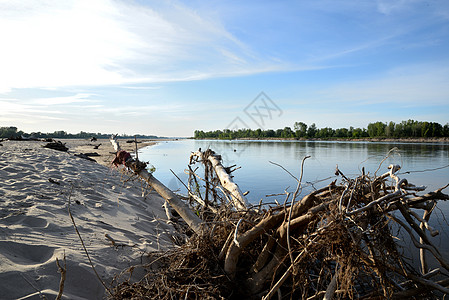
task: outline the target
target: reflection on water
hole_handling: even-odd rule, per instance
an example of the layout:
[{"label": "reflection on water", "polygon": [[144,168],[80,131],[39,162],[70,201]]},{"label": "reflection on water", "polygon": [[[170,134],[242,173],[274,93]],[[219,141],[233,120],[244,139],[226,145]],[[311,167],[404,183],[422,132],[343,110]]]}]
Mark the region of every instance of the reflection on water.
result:
[{"label": "reflection on water", "polygon": [[[141,149],[139,155],[142,159],[150,161],[157,169],[155,176],[173,190],[182,186],[169,170],[171,169],[184,180],[188,177],[184,173],[191,152],[200,148],[205,149],[210,148],[223,156],[224,165],[235,165],[243,167],[233,173],[235,180],[244,191],[251,191],[247,198],[252,202],[257,202],[261,199],[273,201],[264,197],[269,194],[283,193],[287,188],[289,192],[296,188],[296,181],[285,171],[270,162],[271,161],[281,165],[299,178],[301,159],[307,155],[311,156],[305,163],[303,181],[305,185],[303,193],[310,191],[313,187],[318,188],[327,184],[336,178],[334,174],[336,165],[347,176],[358,176],[364,167],[366,173],[374,174],[378,168],[377,175],[386,172],[389,164],[400,164],[402,168],[401,173],[412,183],[428,186],[428,190],[434,190],[449,182],[449,167],[430,172],[419,172],[426,170],[443,167],[449,165],[449,145],[441,143],[416,143],[356,142],[296,141],[228,141],[206,140],[180,140],[158,143],[157,145]],[[381,164],[382,161],[392,148],[398,148],[391,152],[389,157]]]},{"label": "reflection on water", "polygon": [[[287,190],[292,193],[296,187],[296,181],[281,168],[271,163],[271,161],[281,165],[299,178],[301,161],[306,154],[312,156],[305,161],[303,181],[304,185],[302,195],[306,194],[312,189],[321,187],[336,179],[335,172],[336,164],[347,177],[354,177],[361,174],[363,167],[366,173],[374,174],[377,170],[378,175],[386,172],[389,164],[398,164],[402,166],[399,176],[417,185],[424,185],[428,187],[427,191],[432,191],[449,183],[449,145],[437,143],[416,143],[358,142],[291,141],[227,141],[205,140],[178,140],[180,141],[161,142],[154,146],[139,150],[139,156],[142,160],[149,161],[156,167],[155,176],[171,189],[183,191],[183,187],[170,171],[170,169],[185,182],[188,176],[184,172],[188,163],[190,153],[200,148],[204,150],[209,148],[222,155],[225,166],[235,165],[243,167],[233,173],[234,179],[243,191],[250,191],[247,197],[250,202],[258,203],[261,198],[266,202],[274,202],[275,197],[282,204],[284,196],[265,197],[270,194],[280,194]],[[437,209],[432,215],[430,225],[442,233],[433,239],[442,252],[443,256],[449,256],[449,245],[448,224],[445,215],[449,215],[449,203],[440,202]],[[408,254],[412,264],[416,264],[418,260],[418,254],[415,250]],[[406,238],[400,243],[410,250],[411,240]],[[390,151],[390,155],[383,163],[382,161]],[[440,169],[432,171],[425,171],[438,168]]]}]

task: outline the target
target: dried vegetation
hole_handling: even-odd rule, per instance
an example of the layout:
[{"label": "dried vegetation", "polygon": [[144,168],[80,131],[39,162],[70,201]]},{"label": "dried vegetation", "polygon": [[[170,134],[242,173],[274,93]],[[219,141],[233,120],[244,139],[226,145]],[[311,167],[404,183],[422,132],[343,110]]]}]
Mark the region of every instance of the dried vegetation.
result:
[{"label": "dried vegetation", "polygon": [[[138,283],[125,280],[114,286],[114,297],[120,299],[267,299],[274,297],[280,299],[398,299],[402,298],[433,299],[449,293],[449,261],[431,239],[439,233],[431,227],[428,222],[438,200],[448,200],[449,196],[442,192],[447,186],[430,193],[420,194],[424,188],[415,186],[397,175],[400,166],[390,165],[388,172],[378,176],[363,173],[356,178],[348,178],[337,168],[336,173],[341,179],[339,183],[334,182],[303,197],[298,197],[301,186],[301,177],[295,193],[286,193],[284,203],[273,207],[259,206],[242,206],[241,192],[229,188],[229,182],[220,177],[213,160],[220,160],[220,156],[209,150],[204,152],[198,151],[192,154],[188,171],[189,206],[203,222],[201,232],[184,227],[189,238],[186,243],[167,252],[149,254],[153,262],[146,266],[146,274]],[[410,252],[420,252],[420,267],[412,263],[408,257]],[[413,249],[405,249],[402,241],[405,235],[413,244]],[[429,258],[436,267],[430,270],[427,262]],[[203,164],[202,169],[196,168],[195,162]],[[229,176],[233,168],[224,168]],[[197,170],[203,170],[204,174],[199,175]]]}]

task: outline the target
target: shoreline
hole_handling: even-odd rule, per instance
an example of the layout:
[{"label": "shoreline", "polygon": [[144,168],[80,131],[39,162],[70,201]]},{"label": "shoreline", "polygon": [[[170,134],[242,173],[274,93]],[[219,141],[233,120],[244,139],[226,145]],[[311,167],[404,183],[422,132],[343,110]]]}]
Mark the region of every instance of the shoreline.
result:
[{"label": "shoreline", "polygon": [[[91,141],[87,139],[59,139],[64,144],[69,148],[68,153],[97,153],[99,156],[88,156],[99,164],[108,167],[112,167],[112,162],[115,157],[115,151],[112,145],[108,139],[99,139],[96,141]],[[132,154],[134,154],[136,150],[136,145],[134,142],[128,143],[128,139],[118,139],[119,142],[122,149]],[[154,145],[158,142],[147,139],[137,139],[137,148],[138,150],[145,147]],[[100,145],[97,150],[93,147]]]},{"label": "shoreline", "polygon": [[197,140],[218,140],[241,141],[306,141],[326,141],[330,142],[334,141],[341,142],[388,142],[411,143],[449,143],[449,137],[444,137],[440,138],[357,138],[359,139],[351,138],[324,138],[326,139],[318,138],[307,139],[305,138],[244,138],[229,139],[211,138],[191,138]]}]

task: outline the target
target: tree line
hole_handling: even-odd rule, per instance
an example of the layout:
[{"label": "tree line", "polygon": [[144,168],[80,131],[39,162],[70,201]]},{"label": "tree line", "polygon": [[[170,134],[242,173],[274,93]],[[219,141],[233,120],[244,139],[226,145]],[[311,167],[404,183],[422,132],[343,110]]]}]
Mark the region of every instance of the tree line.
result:
[{"label": "tree line", "polygon": [[[82,131],[76,134],[67,133],[66,131],[56,131],[52,133],[46,133],[38,132],[26,133],[16,127],[11,126],[9,127],[0,127],[0,138],[20,139],[41,138],[47,138],[70,139],[78,139],[76,138],[88,139],[94,137],[98,139],[101,138],[109,139],[111,136],[111,134],[95,133],[86,132]],[[151,135],[144,135],[138,134],[136,135],[130,135],[123,134],[119,137],[126,138],[134,138],[134,136],[138,138],[158,138],[157,136]]]},{"label": "tree line", "polygon": [[425,122],[412,120],[408,120],[397,123],[391,122],[385,123],[381,122],[369,123],[367,128],[353,128],[355,127],[333,129],[329,127],[319,128],[314,123],[309,126],[303,122],[295,122],[293,128],[289,127],[275,130],[271,129],[264,130],[260,129],[247,129],[229,130],[229,129],[210,131],[195,130],[194,134],[194,138],[199,139],[228,139],[251,138],[294,138],[298,139],[302,138],[309,139],[317,138],[321,139],[344,138],[352,139],[369,138],[432,138],[449,137],[449,123],[444,125],[434,122]]}]

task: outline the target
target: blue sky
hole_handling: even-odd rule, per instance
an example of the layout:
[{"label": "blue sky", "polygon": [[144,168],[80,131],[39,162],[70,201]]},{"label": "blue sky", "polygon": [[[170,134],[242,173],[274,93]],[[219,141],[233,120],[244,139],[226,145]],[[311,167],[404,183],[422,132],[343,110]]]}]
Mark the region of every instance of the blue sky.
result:
[{"label": "blue sky", "polygon": [[244,110],[250,105],[264,111],[258,96],[262,91],[281,111],[271,114],[265,113],[263,129],[293,127],[294,122],[316,123],[317,127],[366,127],[371,121],[398,122],[409,119],[438,122],[442,124],[449,122],[449,1],[388,0],[352,1],[116,1],[101,0],[71,1],[0,0],[0,126],[15,126],[27,132],[64,130],[73,133],[82,131],[107,133],[152,134],[163,136],[192,136],[195,129],[210,130],[227,128],[237,118],[251,128],[259,127]]}]

